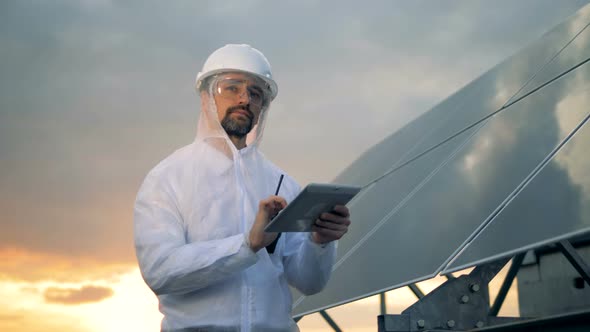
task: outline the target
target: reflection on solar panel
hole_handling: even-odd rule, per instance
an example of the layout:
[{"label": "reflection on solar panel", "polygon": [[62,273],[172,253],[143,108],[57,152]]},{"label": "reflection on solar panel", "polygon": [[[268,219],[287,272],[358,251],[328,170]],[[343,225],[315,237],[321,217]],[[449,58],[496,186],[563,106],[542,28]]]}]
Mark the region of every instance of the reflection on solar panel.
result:
[{"label": "reflection on solar panel", "polygon": [[[590,190],[587,173],[578,174],[579,168],[588,170],[588,159],[582,160],[582,153],[576,151],[590,140],[574,138],[558,150],[590,112],[590,63],[586,64],[590,57],[590,4],[568,20],[519,53],[511,57],[399,131],[367,151],[335,180],[340,183],[364,185],[390,171],[395,170],[369,186],[349,205],[354,223],[350,233],[339,242],[339,255],[332,279],[324,291],[317,295],[306,297],[295,294],[294,315],[299,316],[433,277],[444,269],[468,243],[473,242],[450,266],[459,268],[567,234],[590,231]],[[554,208],[564,210],[552,217],[571,218],[565,223],[554,223],[533,236],[522,236],[499,247],[492,246],[499,236],[504,239],[514,220],[523,216],[523,211],[543,203],[546,196],[537,194],[548,186],[560,186],[560,191],[575,196],[577,204],[556,203]],[[530,183],[521,194],[502,210],[510,198],[531,179]],[[542,218],[536,215],[538,222],[550,223],[552,216],[547,214]],[[543,162],[548,165],[533,179],[534,172]],[[518,232],[523,232],[530,224],[530,220],[519,225]],[[489,224],[482,234],[482,247],[478,247],[478,233]],[[556,152],[558,156],[552,160],[547,157]]]},{"label": "reflection on solar panel", "polygon": [[[510,256],[543,245],[588,232],[590,228],[590,177],[588,173],[590,162],[589,158],[577,158],[590,150],[590,126],[587,121],[589,116],[588,114],[584,123],[577,127],[572,136],[548,163],[543,165],[539,172],[528,182],[522,183],[526,185],[514,198],[474,240],[448,268],[445,272],[457,270],[478,264],[489,262],[501,257]],[[580,105],[580,109],[587,108],[590,91],[586,90],[572,96]]]}]

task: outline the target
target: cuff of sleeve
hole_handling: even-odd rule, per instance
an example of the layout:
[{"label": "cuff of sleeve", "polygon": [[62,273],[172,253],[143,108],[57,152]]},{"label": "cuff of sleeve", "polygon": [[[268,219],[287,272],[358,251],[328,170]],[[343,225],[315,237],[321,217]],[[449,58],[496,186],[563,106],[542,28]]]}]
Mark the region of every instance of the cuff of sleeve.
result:
[{"label": "cuff of sleeve", "polygon": [[239,250],[239,255],[242,256],[252,259],[253,262],[256,262],[258,258],[257,254],[254,252],[250,246],[249,240],[249,236],[246,234],[244,234],[244,237],[242,245]]},{"label": "cuff of sleeve", "polygon": [[337,241],[333,241],[323,244],[319,244],[313,241],[312,237],[312,233],[309,233],[308,240],[312,247],[319,251],[324,251],[332,247],[336,246]]}]

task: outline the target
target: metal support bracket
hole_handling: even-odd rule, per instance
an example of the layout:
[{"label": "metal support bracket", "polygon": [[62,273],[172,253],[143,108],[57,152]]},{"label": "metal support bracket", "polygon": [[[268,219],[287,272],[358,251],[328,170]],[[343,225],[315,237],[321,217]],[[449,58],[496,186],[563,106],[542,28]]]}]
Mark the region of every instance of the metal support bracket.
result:
[{"label": "metal support bracket", "polygon": [[380,300],[380,313],[381,315],[385,315],[386,313],[386,296],[385,292],[383,292],[379,294]]},{"label": "metal support bracket", "polygon": [[411,284],[407,286],[409,287],[409,288],[418,299],[420,299],[424,297],[424,294],[417,285],[413,284]]},{"label": "metal support bracket", "polygon": [[507,258],[476,267],[470,274],[450,279],[406,309],[399,315],[379,315],[378,320],[378,332],[447,331],[462,331],[521,320],[520,318],[490,316],[489,293],[488,284],[494,277],[508,262],[511,258]]},{"label": "metal support bracket", "polygon": [[320,314],[326,321],[334,330],[336,332],[342,332],[342,331],[332,318],[323,310],[319,311]]},{"label": "metal support bracket", "polygon": [[525,252],[514,257],[513,261],[507,274],[502,284],[494,302],[492,306],[489,311],[489,315],[493,316],[497,316],[502,305],[511,286],[513,281],[517,275],[526,254]]},{"label": "metal support bracket", "polygon": [[581,256],[577,252],[570,242],[567,240],[562,240],[556,244],[563,254],[586,282],[590,286],[590,269]]}]

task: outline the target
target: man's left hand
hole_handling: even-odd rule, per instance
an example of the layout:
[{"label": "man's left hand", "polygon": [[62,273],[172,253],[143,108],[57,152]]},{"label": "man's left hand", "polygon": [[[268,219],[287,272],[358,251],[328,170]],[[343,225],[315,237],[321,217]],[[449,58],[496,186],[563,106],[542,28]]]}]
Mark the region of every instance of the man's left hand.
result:
[{"label": "man's left hand", "polygon": [[337,205],[332,212],[321,214],[312,227],[313,231],[311,237],[312,237],[312,241],[318,244],[325,244],[339,239],[347,233],[349,225],[351,224],[349,211],[347,207],[343,205]]}]

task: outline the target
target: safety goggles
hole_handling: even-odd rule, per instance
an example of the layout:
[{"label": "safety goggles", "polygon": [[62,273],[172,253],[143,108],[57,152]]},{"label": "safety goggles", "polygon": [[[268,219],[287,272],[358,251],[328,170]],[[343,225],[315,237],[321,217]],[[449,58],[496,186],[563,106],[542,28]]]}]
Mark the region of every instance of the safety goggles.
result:
[{"label": "safety goggles", "polygon": [[248,103],[252,106],[260,108],[264,107],[269,100],[270,92],[264,85],[252,80],[248,79],[225,77],[219,77],[214,80],[214,93],[226,99],[237,102],[246,97],[248,98]]}]

